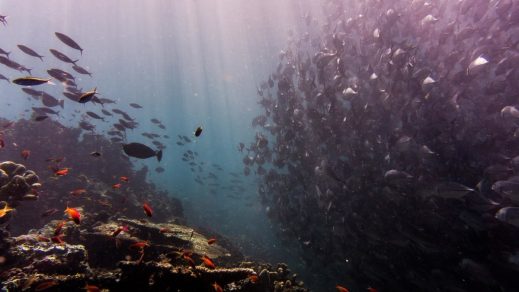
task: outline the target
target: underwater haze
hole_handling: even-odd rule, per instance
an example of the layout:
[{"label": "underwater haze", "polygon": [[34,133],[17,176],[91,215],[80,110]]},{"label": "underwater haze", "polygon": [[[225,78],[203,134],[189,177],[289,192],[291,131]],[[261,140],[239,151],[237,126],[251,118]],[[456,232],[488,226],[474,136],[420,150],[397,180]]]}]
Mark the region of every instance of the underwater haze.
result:
[{"label": "underwater haze", "polygon": [[3,291],[370,291],[519,291],[519,251],[519,69],[519,2],[512,0],[367,0],[238,0],[76,1],[54,0],[0,2],[0,277]]}]

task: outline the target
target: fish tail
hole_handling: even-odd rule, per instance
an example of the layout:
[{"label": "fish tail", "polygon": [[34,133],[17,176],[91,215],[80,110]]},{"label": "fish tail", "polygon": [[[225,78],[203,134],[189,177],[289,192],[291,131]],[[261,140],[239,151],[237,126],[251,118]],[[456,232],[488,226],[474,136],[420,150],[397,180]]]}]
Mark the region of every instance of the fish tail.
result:
[{"label": "fish tail", "polygon": [[43,56],[38,56],[38,57],[43,63]]},{"label": "fish tail", "polygon": [[75,65],[78,65],[75,63],[79,61],[79,59],[76,60],[71,62]]},{"label": "fish tail", "polygon": [[64,100],[63,99],[59,101],[59,104],[62,109],[64,109]]},{"label": "fish tail", "polygon": [[7,52],[6,54],[8,59],[11,58],[9,56],[11,52]]},{"label": "fish tail", "polygon": [[161,161],[163,152],[161,151],[163,150],[158,150],[156,155],[159,162]]}]

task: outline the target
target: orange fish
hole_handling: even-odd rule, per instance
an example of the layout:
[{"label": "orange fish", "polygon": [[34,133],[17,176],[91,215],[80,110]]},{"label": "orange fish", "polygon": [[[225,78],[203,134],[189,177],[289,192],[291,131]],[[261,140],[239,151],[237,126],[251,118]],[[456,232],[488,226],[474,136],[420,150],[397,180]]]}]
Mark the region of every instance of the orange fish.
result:
[{"label": "orange fish", "polygon": [[210,246],[211,245],[215,243],[216,241],[216,239],[214,238],[210,238],[212,239],[208,239],[207,242]]},{"label": "orange fish", "polygon": [[76,224],[80,224],[80,218],[81,216],[78,210],[74,208],[71,208],[67,207],[65,211],[66,214],[67,212],[69,216]]},{"label": "orange fish", "polygon": [[76,196],[80,196],[83,195],[87,193],[87,190],[85,189],[76,189],[74,190],[69,192],[69,194],[78,197]]},{"label": "orange fish", "polygon": [[68,175],[69,169],[70,168],[62,168],[64,169],[59,169],[54,172],[55,175],[58,176],[63,176]]},{"label": "orange fish", "polygon": [[188,263],[192,268],[195,268],[195,264],[194,260],[190,257],[192,256],[184,255],[183,257]]},{"label": "orange fish", "polygon": [[376,292],[379,291],[375,288],[369,287],[366,289],[370,292]]},{"label": "orange fish", "polygon": [[8,207],[8,206],[6,203],[3,209],[0,209],[0,218],[4,217],[7,213],[12,211],[15,209]]},{"label": "orange fish", "polygon": [[54,280],[48,280],[41,283],[36,286],[34,291],[43,291],[52,287],[58,285],[58,282]]},{"label": "orange fish", "polygon": [[346,288],[339,285],[336,285],[336,288],[338,292],[349,292],[349,289]]},{"label": "orange fish", "polygon": [[248,276],[249,280],[253,283],[256,283],[258,280],[259,279],[257,275],[250,275]]},{"label": "orange fish", "polygon": [[54,232],[54,236],[59,236],[61,233],[63,227],[66,221],[62,221],[58,223],[56,227]]},{"label": "orange fish", "polygon": [[215,292],[223,292],[223,288],[215,282],[212,285],[213,288]]},{"label": "orange fish", "polygon": [[58,244],[64,244],[64,240],[63,242],[62,237],[65,235],[61,234],[60,235],[51,237],[51,241]]},{"label": "orange fish", "polygon": [[112,185],[112,188],[115,189],[120,189],[122,185],[119,183]]},{"label": "orange fish", "polygon": [[162,228],[158,231],[161,233],[173,233],[173,231],[169,228]]},{"label": "orange fish", "polygon": [[145,204],[144,202],[143,207],[145,213],[148,217],[152,217],[152,212],[153,212],[150,206],[146,203]]},{"label": "orange fish", "polygon": [[25,150],[21,151],[21,157],[25,160],[27,160],[29,157],[31,152],[28,150]]},{"label": "orange fish", "polygon": [[41,242],[49,242],[52,240],[48,238],[40,235],[38,235],[37,238],[38,241]]},{"label": "orange fish", "polygon": [[94,285],[90,285],[86,284],[85,289],[88,292],[97,292],[101,290],[96,286]]},{"label": "orange fish", "polygon": [[120,179],[120,181],[125,182],[129,182],[129,178],[125,176],[121,176]]},{"label": "orange fish", "polygon": [[112,236],[115,237],[121,232],[124,231],[124,232],[128,232],[128,230],[129,230],[127,226],[122,226],[118,228],[113,232]]},{"label": "orange fish", "polygon": [[129,246],[131,247],[128,248],[133,249],[137,249],[137,248],[142,250],[143,249],[150,246],[148,242],[146,241],[140,241],[142,242],[137,242]]},{"label": "orange fish", "polygon": [[211,269],[215,269],[216,267],[214,263],[210,258],[205,255],[202,258],[203,262],[205,266]]}]

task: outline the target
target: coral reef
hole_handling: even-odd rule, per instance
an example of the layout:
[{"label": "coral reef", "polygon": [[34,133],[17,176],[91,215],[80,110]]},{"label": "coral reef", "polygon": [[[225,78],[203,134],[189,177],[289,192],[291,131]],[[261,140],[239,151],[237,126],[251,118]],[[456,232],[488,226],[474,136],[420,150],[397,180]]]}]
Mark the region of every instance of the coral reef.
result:
[{"label": "coral reef", "polygon": [[39,178],[34,171],[29,170],[28,171],[24,165],[15,163],[11,161],[7,161],[0,163],[0,201],[6,201],[13,205],[17,205],[17,201],[32,200],[36,200],[38,197],[37,189],[42,186],[39,182]]}]

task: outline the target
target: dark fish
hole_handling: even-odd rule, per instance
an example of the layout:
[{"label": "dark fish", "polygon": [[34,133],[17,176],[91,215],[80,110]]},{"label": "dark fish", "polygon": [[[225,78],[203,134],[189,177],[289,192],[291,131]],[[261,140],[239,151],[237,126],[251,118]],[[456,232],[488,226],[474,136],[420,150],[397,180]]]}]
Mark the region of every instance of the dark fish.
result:
[{"label": "dark fish", "polygon": [[30,75],[31,73],[31,69],[29,69],[22,65],[3,56],[0,56],[0,63],[10,68],[21,72],[25,71],[26,72]]},{"label": "dark fish", "polygon": [[38,116],[33,119],[36,121],[42,121],[48,118],[48,116],[46,115],[40,115],[42,116]]},{"label": "dark fish", "polygon": [[47,73],[51,76],[62,82],[66,82],[68,80],[75,80],[74,76],[73,76],[69,73],[60,69],[52,68],[54,69],[51,69],[47,70]]},{"label": "dark fish", "polygon": [[161,124],[157,126],[162,129],[166,129],[167,128],[163,125]]},{"label": "dark fish", "polygon": [[156,151],[143,144],[137,143],[130,143],[128,144],[124,144],[123,147],[124,152],[129,156],[142,159],[145,159],[156,156],[159,162],[161,161],[162,157],[162,150]]},{"label": "dark fish", "polygon": [[39,58],[43,63],[43,56],[40,55],[30,48],[26,46],[22,45],[17,45],[20,50],[28,55]]},{"label": "dark fish", "polygon": [[35,113],[43,115],[44,114],[48,114],[59,115],[59,112],[57,112],[49,108],[45,107],[32,107],[32,108]]},{"label": "dark fish", "polygon": [[41,98],[44,105],[48,107],[54,107],[59,105],[62,108],[64,108],[64,100],[59,100],[54,97],[51,95],[44,92],[42,92]]},{"label": "dark fish", "polygon": [[112,116],[112,114],[108,111],[104,109],[102,109],[101,112],[106,115],[108,116]]},{"label": "dark fish", "polygon": [[165,171],[166,170],[162,167],[158,167],[154,170],[158,173],[161,173]]},{"label": "dark fish", "polygon": [[55,34],[59,40],[60,40],[67,45],[72,48],[79,50],[81,55],[83,50],[75,41],[68,36],[62,33],[56,32],[55,33]]},{"label": "dark fish", "polygon": [[194,132],[195,137],[199,137],[201,135],[202,131],[203,130],[201,126],[199,126],[199,128],[198,126]]},{"label": "dark fish", "polygon": [[43,93],[43,91],[33,90],[35,89],[29,88],[22,88],[22,92],[23,91],[28,94],[34,97],[36,97],[36,99],[40,97]]},{"label": "dark fish", "polygon": [[134,103],[130,103],[129,105],[134,108],[139,109],[143,107],[138,104]]},{"label": "dark fish", "polygon": [[86,92],[81,95],[78,100],[79,103],[86,103],[92,100],[92,99],[97,92],[95,87],[93,90],[89,91]]},{"label": "dark fish", "polygon": [[47,83],[52,79],[37,78],[37,77],[26,76],[28,77],[23,77],[15,79],[12,82],[18,85],[25,86],[35,86]]},{"label": "dark fish", "polygon": [[49,51],[58,59],[66,63],[70,63],[75,65],[76,62],[80,60],[73,60],[69,58],[69,57],[62,53],[54,49],[50,49]]},{"label": "dark fish", "polygon": [[106,98],[99,98],[99,102],[102,104],[114,104],[117,103],[113,100]]},{"label": "dark fish", "polygon": [[78,73],[85,75],[89,75],[91,78],[92,74],[92,73],[87,71],[87,70],[82,67],[77,65],[73,65],[73,70],[74,70]]},{"label": "dark fish", "polygon": [[153,117],[150,121],[153,123],[158,124],[162,123],[158,120],[159,119],[154,118]]},{"label": "dark fish", "polygon": [[80,121],[79,124],[79,126],[83,129],[87,131],[93,131],[95,130],[95,126],[85,121]]},{"label": "dark fish", "polygon": [[6,56],[8,58],[9,58],[9,54],[12,52],[8,52],[0,48],[0,54],[2,54]]},{"label": "dark fish", "polygon": [[102,154],[96,151],[92,152],[89,154],[94,157],[100,157]]},{"label": "dark fish", "polygon": [[103,120],[104,122],[104,118],[100,116],[93,112],[89,111],[87,111],[86,114],[91,117],[95,119]]},{"label": "dark fish", "polygon": [[63,92],[64,97],[65,96],[71,100],[77,102],[79,102],[80,95],[78,94],[73,93],[69,92]]},{"label": "dark fish", "polygon": [[10,83],[10,80],[6,77],[4,75],[0,74],[0,79],[5,80],[9,83]]}]

